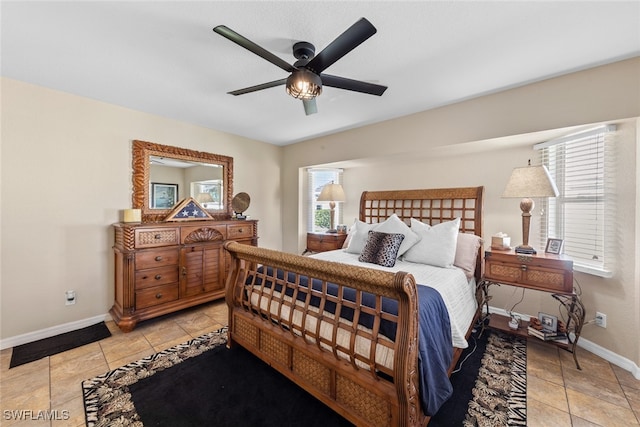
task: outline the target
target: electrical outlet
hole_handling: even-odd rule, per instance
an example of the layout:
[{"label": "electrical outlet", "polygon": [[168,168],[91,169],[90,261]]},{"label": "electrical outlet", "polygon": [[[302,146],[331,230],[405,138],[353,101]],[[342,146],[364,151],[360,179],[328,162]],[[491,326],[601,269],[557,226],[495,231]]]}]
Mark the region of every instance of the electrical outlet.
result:
[{"label": "electrical outlet", "polygon": [[595,324],[598,326],[605,328],[606,328],[606,314],[598,312],[596,312]]},{"label": "electrical outlet", "polygon": [[65,292],[65,305],[72,305],[76,303],[76,295],[74,290],[69,290]]}]

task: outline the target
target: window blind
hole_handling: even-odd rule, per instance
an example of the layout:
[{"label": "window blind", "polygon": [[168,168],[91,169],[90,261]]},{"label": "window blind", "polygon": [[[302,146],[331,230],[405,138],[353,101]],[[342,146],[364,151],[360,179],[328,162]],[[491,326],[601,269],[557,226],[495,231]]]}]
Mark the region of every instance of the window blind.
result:
[{"label": "window blind", "polygon": [[533,147],[540,151],[540,162],[546,165],[559,190],[559,196],[541,202],[544,214],[541,223],[540,246],[545,247],[547,238],[557,238],[565,240],[563,252],[573,259],[575,270],[606,277],[612,276],[614,267],[613,251],[615,218],[615,202],[614,145],[615,125],[609,125],[543,143]]},{"label": "window blind", "polygon": [[[307,171],[307,189],[306,193],[307,217],[307,229],[311,232],[323,232],[328,230],[329,226],[322,221],[323,215],[328,219],[329,202],[318,202],[317,199],[324,186],[329,183],[333,182],[337,184],[342,184],[342,180],[343,170],[335,168],[309,168]],[[335,212],[335,224],[342,224],[342,203],[336,203]]]}]

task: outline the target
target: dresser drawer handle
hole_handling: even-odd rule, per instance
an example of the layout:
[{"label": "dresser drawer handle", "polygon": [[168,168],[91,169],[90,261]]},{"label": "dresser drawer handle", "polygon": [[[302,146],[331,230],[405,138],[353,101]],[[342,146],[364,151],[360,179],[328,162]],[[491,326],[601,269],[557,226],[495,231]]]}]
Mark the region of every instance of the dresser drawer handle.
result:
[{"label": "dresser drawer handle", "polygon": [[157,234],[153,237],[157,240],[161,239],[161,234]]},{"label": "dresser drawer handle", "polygon": [[521,265],[521,267],[520,267],[522,271],[527,271],[527,266],[525,265]]},{"label": "dresser drawer handle", "polygon": [[162,256],[156,256],[155,259],[155,261],[162,261],[163,257],[162,259]]},{"label": "dresser drawer handle", "polygon": [[155,276],[156,281],[157,280],[160,280],[162,277],[163,276],[159,274]]},{"label": "dresser drawer handle", "polygon": [[162,297],[162,293],[157,293],[155,296],[156,299],[161,299]]},{"label": "dresser drawer handle", "polygon": [[239,230],[238,228],[238,233],[242,233],[243,231],[243,230],[241,227]]}]

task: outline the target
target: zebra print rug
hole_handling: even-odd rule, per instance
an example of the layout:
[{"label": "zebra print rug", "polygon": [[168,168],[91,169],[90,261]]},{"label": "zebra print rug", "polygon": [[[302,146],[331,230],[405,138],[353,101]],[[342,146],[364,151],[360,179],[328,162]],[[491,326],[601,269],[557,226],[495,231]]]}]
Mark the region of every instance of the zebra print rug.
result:
[{"label": "zebra print rug", "polygon": [[[430,425],[436,427],[454,425],[467,427],[490,426],[526,426],[526,342],[514,337],[493,332],[485,331],[485,336],[473,339],[479,343],[478,352],[469,354],[469,361],[476,359],[470,371],[453,374],[476,381],[471,392],[472,385],[464,385],[467,391],[463,393],[457,388],[454,379],[454,396],[450,401],[458,400],[459,410],[442,407],[441,411],[447,415],[444,419],[432,418]],[[143,423],[134,405],[129,387],[138,382],[168,368],[170,368],[227,342],[227,329],[223,328],[161,352],[82,382],[87,427],[111,426],[116,427],[142,427]],[[455,422],[450,416],[455,414]]]},{"label": "zebra print rug", "polygon": [[481,362],[481,366],[472,392],[473,396],[469,403],[463,427],[490,426],[526,426],[526,342],[513,336],[494,332],[489,335],[486,349]]},{"label": "zebra print rug", "polygon": [[142,427],[143,424],[134,406],[128,386],[182,362],[187,359],[197,356],[227,342],[227,327],[214,331],[182,344],[163,351],[116,369],[94,378],[82,382],[83,396],[85,409],[86,425],[90,427],[108,426],[113,427]]}]

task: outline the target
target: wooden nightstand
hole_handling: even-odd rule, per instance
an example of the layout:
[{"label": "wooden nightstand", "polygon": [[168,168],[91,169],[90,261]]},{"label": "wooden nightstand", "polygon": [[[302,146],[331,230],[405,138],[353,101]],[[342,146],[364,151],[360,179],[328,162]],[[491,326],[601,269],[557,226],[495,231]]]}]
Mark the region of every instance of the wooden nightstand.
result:
[{"label": "wooden nightstand", "polygon": [[341,249],[347,236],[346,233],[307,233],[307,244],[303,255],[309,252],[320,252]]},{"label": "wooden nightstand", "polygon": [[[579,296],[573,292],[573,261],[565,255],[559,255],[542,253],[534,254],[518,254],[513,251],[492,250],[485,252],[484,267],[484,276],[479,285],[479,291],[483,297],[481,300],[485,307],[488,314],[488,302],[491,298],[488,291],[491,285],[507,285],[553,293],[552,297],[559,301],[567,322],[567,330],[575,336],[567,344],[561,344],[548,341],[572,353],[577,368],[580,369],[575,350],[585,318],[585,310]],[[492,312],[489,322],[489,327],[495,329],[525,337],[528,337],[527,330],[528,322],[522,322],[517,330],[513,330],[508,327],[509,318]]]},{"label": "wooden nightstand", "polygon": [[484,279],[514,286],[550,292],[573,293],[573,261],[564,255],[559,255],[539,253],[530,255],[518,254],[513,251],[502,251],[494,250],[485,252],[485,260]]}]

